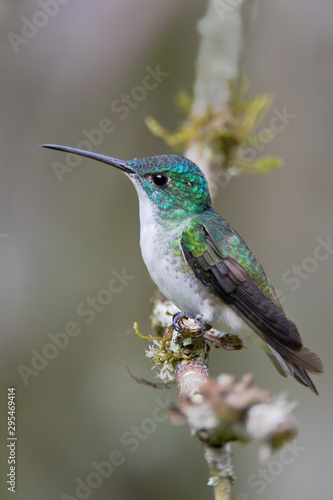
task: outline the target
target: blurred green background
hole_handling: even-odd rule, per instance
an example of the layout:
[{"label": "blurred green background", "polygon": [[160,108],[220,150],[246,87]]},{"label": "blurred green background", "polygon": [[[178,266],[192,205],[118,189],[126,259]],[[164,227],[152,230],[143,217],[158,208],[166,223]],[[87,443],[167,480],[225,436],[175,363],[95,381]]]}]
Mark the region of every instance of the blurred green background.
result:
[{"label": "blurred green background", "polygon": [[[95,500],[192,499],[212,498],[213,492],[206,486],[207,470],[199,444],[189,436],[187,427],[174,426],[155,408],[178,400],[176,391],[156,390],[134,383],[125,367],[139,377],[154,378],[141,341],[130,330],[136,320],[143,331],[149,332],[150,299],[154,288],[141,258],[139,244],[138,200],[131,184],[119,171],[85,159],[59,182],[51,164],[56,161],[65,165],[65,155],[37,147],[46,142],[75,146],[105,118],[112,120],[113,130],[97,140],[93,150],[124,159],[172,152],[159,139],[152,137],[142,121],[150,114],[172,130],[180,117],[172,102],[180,87],[191,91],[198,43],[196,22],[205,12],[205,1],[59,0],[47,16],[39,1],[8,0],[0,3],[1,117],[0,250],[1,279],[1,498],[9,498],[5,476],[8,471],[6,440],[6,387],[16,386],[17,422],[17,500],[91,498]],[[320,237],[325,241],[332,237],[333,187],[332,152],[333,4],[327,0],[319,5],[313,0],[269,0],[259,3],[258,17],[246,47],[246,71],[251,83],[250,93],[269,92],[276,96],[275,109],[296,115],[259,154],[282,156],[286,166],[267,176],[244,175],[233,179],[215,200],[215,208],[237,228],[264,266],[275,287],[283,293],[286,313],[297,323],[305,343],[323,358],[325,376],[315,377],[319,398],[292,380],[281,378],[261,352],[251,346],[241,352],[211,352],[211,376],[226,372],[239,376],[252,371],[258,384],[275,392],[287,391],[291,400],[300,401],[295,411],[301,429],[297,445],[284,461],[278,454],[267,467],[258,462],[258,446],[234,447],[237,481],[233,496],[238,500],[297,498],[331,498],[332,400],[332,250],[322,262],[312,260]],[[114,271],[123,271],[134,277],[89,324],[75,311],[79,305],[105,288]],[[48,365],[22,379],[17,368],[21,365],[31,368],[34,348],[39,353],[51,342],[49,334],[61,333],[69,322],[76,322],[81,331],[63,349],[49,350]],[[142,83],[149,66],[170,74],[124,115],[116,111],[116,101]],[[116,464],[102,480],[95,465],[109,460],[113,451]],[[308,276],[289,282],[295,264]],[[93,487],[75,492],[79,479],[87,485],[87,477]],[[263,126],[268,126],[274,114],[270,111]],[[40,25],[36,33],[26,20]]]}]

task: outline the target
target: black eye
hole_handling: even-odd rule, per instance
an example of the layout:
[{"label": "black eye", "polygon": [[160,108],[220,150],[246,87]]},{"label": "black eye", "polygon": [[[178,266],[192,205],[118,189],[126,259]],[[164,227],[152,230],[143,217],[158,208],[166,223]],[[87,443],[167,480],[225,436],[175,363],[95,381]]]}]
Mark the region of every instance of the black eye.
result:
[{"label": "black eye", "polygon": [[159,187],[163,187],[166,186],[169,180],[168,177],[163,174],[157,174],[153,176],[152,179],[155,185]]}]

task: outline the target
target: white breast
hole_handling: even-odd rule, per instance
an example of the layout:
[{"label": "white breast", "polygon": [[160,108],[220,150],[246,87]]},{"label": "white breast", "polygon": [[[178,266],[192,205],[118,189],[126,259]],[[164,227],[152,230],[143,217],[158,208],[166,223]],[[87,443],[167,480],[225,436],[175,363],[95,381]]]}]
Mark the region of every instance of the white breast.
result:
[{"label": "white breast", "polygon": [[202,292],[199,285],[201,285],[192,272],[185,264],[184,258],[182,254],[176,255],[172,248],[170,248],[170,243],[175,242],[179,244],[178,249],[179,251],[181,237],[186,225],[186,221],[181,223],[177,226],[165,227],[166,225],[160,223],[154,214],[154,208],[144,192],[138,189],[140,204],[140,243],[143,259],[152,278],[162,293],[177,306],[180,310],[197,314],[204,313],[203,309],[208,309],[203,303]]}]

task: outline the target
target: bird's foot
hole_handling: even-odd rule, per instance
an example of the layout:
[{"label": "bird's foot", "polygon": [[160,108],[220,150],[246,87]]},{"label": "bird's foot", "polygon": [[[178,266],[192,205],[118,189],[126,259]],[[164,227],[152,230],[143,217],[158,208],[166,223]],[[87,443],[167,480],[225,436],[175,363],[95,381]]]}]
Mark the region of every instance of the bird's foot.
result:
[{"label": "bird's foot", "polygon": [[[173,327],[178,333],[182,333],[184,330],[191,331],[193,328],[193,331],[198,332],[199,330],[199,334],[194,337],[199,338],[203,337],[206,331],[212,328],[212,326],[208,324],[203,321],[203,315],[199,314],[195,315],[187,312],[180,311],[173,315]],[[194,328],[191,325],[187,324],[187,320],[191,320],[195,323]],[[185,324],[183,323],[185,319]]]}]

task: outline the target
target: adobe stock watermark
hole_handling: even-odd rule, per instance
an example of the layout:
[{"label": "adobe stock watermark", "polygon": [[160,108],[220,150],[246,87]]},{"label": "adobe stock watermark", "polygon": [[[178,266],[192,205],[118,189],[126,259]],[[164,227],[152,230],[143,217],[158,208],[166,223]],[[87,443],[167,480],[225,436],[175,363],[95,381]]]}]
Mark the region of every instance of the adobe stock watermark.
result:
[{"label": "adobe stock watermark", "polygon": [[[250,145],[244,140],[239,146],[237,154],[246,161],[254,161],[257,157],[273,139],[289,125],[291,121],[295,119],[297,115],[287,112],[287,105],[284,105],[281,112],[276,106],[272,110],[273,117],[271,116],[267,127],[262,127],[256,135],[256,139],[254,143]],[[211,183],[210,190],[212,197],[216,196],[220,189],[224,189],[229,185],[232,175],[229,171],[219,170],[213,182]]]},{"label": "adobe stock watermark", "polygon": [[28,365],[20,364],[16,367],[23,381],[24,385],[29,385],[31,377],[36,377],[49,365],[50,361],[54,360],[58,355],[62,351],[68,346],[71,339],[80,335],[83,330],[83,326],[80,322],[80,320],[86,324],[91,324],[94,320],[97,314],[102,312],[112,301],[114,297],[123,291],[130,281],[134,280],[136,276],[128,275],[124,267],[120,273],[116,270],[111,270],[111,276],[105,288],[100,289],[94,297],[89,296],[83,301],[78,304],[75,310],[76,314],[80,319],[79,321],[74,320],[68,321],[62,330],[56,333],[49,332],[47,335],[47,343],[37,350],[36,348],[31,349],[32,357]]},{"label": "adobe stock watermark", "polygon": [[59,12],[61,6],[68,4],[71,0],[39,0],[38,3],[40,9],[33,14],[31,19],[24,17],[21,18],[22,22],[21,33],[19,34],[12,32],[7,33],[7,37],[15,53],[18,54],[21,46],[25,45],[39,33],[40,29],[44,28],[48,24],[50,19],[55,17]]},{"label": "adobe stock watermark", "polygon": [[[250,475],[247,481],[248,486],[253,487],[253,492],[256,496],[264,493],[269,485],[276,481],[276,479],[282,475],[286,467],[292,464],[306,450],[306,446],[297,445],[296,441],[285,446],[276,458],[271,458],[265,467],[259,467],[256,472]],[[237,495],[236,500],[251,500],[256,497],[244,492]]]},{"label": "adobe stock watermark", "polygon": [[[145,100],[150,92],[156,89],[171,73],[161,70],[159,63],[155,68],[148,65],[144,68],[146,72],[140,84],[133,87],[129,93],[123,93],[112,101],[110,105],[111,112],[120,120],[124,120],[130,115],[131,111],[137,108],[139,104]],[[115,120],[113,116],[111,117],[105,117],[101,119],[95,128],[88,130],[84,128],[81,132],[83,139],[78,142],[76,148],[92,151],[94,147],[100,146],[104,140],[104,136],[112,133],[116,128]],[[65,162],[61,163],[57,161],[52,161],[52,167],[59,182],[63,182],[65,175],[74,171],[82,162],[83,157],[68,153],[64,155]]]},{"label": "adobe stock watermark", "polygon": [[164,422],[169,419],[165,411],[169,407],[170,403],[168,396],[163,402],[159,397],[155,399],[156,405],[151,414],[151,417],[144,418],[139,425],[135,426],[134,425],[120,436],[120,446],[116,449],[112,450],[106,458],[100,462],[94,461],[91,464],[91,471],[84,478],[78,477],[75,480],[75,490],[73,495],[67,493],[61,494],[61,500],[85,500],[89,499],[93,492],[102,485],[103,481],[107,479],[114,473],[115,469],[122,465],[126,462],[126,452],[133,453],[139,448],[140,444],[146,441],[148,437],[155,433],[159,424]]},{"label": "adobe stock watermark", "polygon": [[[290,269],[287,270],[282,274],[281,281],[289,286],[290,291],[296,291],[305,280],[309,279],[312,274],[316,272],[321,262],[325,262],[333,253],[333,244],[332,237],[330,234],[325,239],[317,236],[316,241],[318,244],[314,249],[312,256],[305,257],[300,264],[296,265],[297,264],[292,265]],[[275,290],[282,305],[285,301],[286,297],[282,290]]]}]

